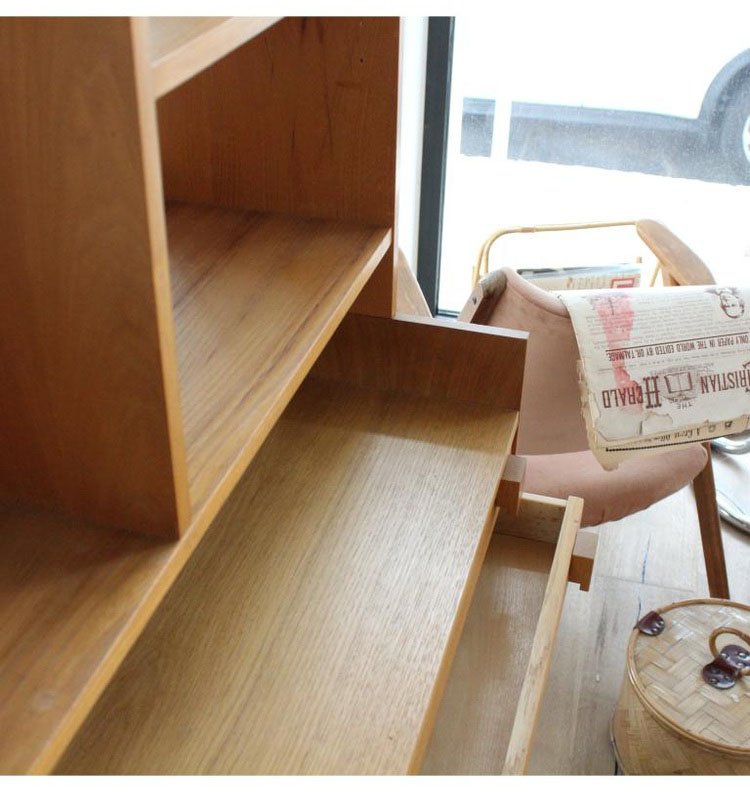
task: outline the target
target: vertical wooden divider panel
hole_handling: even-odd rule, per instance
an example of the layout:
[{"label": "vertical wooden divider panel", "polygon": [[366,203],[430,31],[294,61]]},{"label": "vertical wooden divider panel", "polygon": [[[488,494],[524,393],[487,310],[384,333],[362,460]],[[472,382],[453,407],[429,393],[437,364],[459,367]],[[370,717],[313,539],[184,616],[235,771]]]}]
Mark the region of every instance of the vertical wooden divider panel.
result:
[{"label": "vertical wooden divider panel", "polygon": [[400,316],[390,319],[350,314],[346,317],[310,372],[312,378],[348,383],[369,390],[383,390],[451,401],[490,405],[503,410],[519,411],[528,334],[524,332],[430,318]]},{"label": "vertical wooden divider panel", "polygon": [[0,217],[0,371],[0,496],[5,500],[36,504],[104,525],[175,538],[190,516],[180,422],[155,116],[145,56],[142,23],[116,19],[5,19],[0,22],[0,182],[4,205]]},{"label": "vertical wooden divider panel", "polygon": [[[285,18],[157,102],[166,199],[284,214],[354,221],[385,227],[394,226],[398,80],[399,18]],[[391,249],[373,275],[352,310],[390,317],[393,311],[393,254]]]}]

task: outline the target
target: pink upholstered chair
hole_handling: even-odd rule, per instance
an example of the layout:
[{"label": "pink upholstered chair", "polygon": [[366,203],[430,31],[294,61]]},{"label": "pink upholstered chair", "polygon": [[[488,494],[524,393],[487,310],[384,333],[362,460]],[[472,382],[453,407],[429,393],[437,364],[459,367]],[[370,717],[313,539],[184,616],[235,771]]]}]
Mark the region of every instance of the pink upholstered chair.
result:
[{"label": "pink upholstered chair", "polygon": [[[529,492],[557,497],[576,495],[584,498],[583,526],[591,526],[619,519],[643,509],[694,482],[710,596],[728,598],[729,594],[709,445],[694,444],[656,456],[629,460],[614,471],[603,470],[589,449],[580,407],[576,374],[577,346],[571,321],[563,304],[553,295],[538,288],[510,269],[501,269],[488,274],[478,283],[459,317],[460,320],[527,331],[529,336],[517,450],[527,461],[524,489]],[[668,273],[675,271],[669,253],[687,248],[664,227],[649,221],[637,221],[649,224],[642,229],[658,239],[671,267],[660,261]]]}]

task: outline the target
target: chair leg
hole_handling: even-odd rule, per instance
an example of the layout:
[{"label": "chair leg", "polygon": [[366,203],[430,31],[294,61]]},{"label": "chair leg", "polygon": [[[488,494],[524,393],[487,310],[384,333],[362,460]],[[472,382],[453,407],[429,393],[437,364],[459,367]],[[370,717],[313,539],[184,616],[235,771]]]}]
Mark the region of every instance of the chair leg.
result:
[{"label": "chair leg", "polygon": [[721,522],[718,511],[713,470],[712,466],[710,444],[704,443],[708,456],[708,461],[702,472],[695,478],[693,482],[710,597],[729,599],[729,589],[721,530]]}]

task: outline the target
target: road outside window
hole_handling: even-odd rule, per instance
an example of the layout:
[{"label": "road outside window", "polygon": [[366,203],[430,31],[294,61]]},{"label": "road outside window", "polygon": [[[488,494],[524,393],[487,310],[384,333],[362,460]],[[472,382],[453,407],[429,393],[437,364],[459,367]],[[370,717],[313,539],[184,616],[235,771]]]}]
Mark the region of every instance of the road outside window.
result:
[{"label": "road outside window", "polygon": [[[504,5],[501,17],[456,17],[439,297],[440,311],[460,311],[470,291],[471,269],[483,240],[496,228],[585,221],[653,218],[668,226],[704,259],[720,283],[749,284],[750,276],[750,6],[736,1],[716,0],[712,4],[632,1],[617,14],[611,5],[574,0],[564,4],[527,0],[513,8]],[[631,227],[619,229],[504,238],[496,247],[490,267],[557,267],[631,263],[641,256],[646,276],[653,263]]]}]

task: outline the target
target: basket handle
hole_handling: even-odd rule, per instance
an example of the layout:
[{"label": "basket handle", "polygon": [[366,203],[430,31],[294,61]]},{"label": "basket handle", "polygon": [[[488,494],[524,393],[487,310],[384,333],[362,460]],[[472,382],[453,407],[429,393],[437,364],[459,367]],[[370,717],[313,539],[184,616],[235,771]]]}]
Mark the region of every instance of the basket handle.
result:
[{"label": "basket handle", "polygon": [[[750,635],[734,627],[720,627],[713,630],[708,639],[710,651],[714,657],[720,656],[720,652],[717,647],[716,641],[719,635],[726,634],[732,634],[738,637],[750,648]],[[750,675],[750,649],[745,654],[744,658],[739,658],[745,661],[744,668],[737,668],[737,674],[740,676]]]}]

